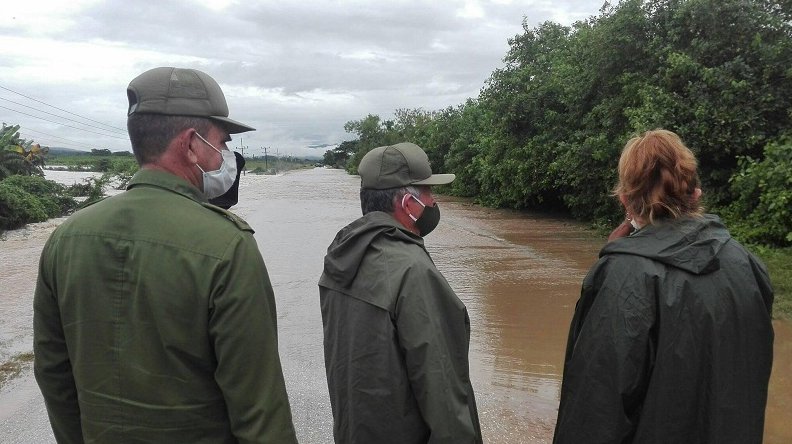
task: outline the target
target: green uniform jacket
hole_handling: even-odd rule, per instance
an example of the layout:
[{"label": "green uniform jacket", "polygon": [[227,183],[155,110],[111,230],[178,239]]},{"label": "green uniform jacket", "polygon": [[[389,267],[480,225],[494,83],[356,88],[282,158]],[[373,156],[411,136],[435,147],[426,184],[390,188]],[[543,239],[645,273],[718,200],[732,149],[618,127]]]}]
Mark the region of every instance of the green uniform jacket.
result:
[{"label": "green uniform jacket", "polygon": [[389,215],[382,212],[371,212],[340,231],[328,249],[324,272],[319,282],[324,332],[325,361],[334,420],[334,436],[337,443],[383,444],[444,443],[462,444],[482,442],[473,389],[469,377],[468,357],[470,325],[466,309],[437,269],[425,249],[421,238],[409,232]]},{"label": "green uniform jacket", "polygon": [[34,303],[34,329],[35,375],[42,392],[58,443],[296,443],[278,352],[275,303],[268,275],[250,228],[242,219],[207,203],[203,193],[174,175],[143,169],[134,176],[126,192],[90,206],[74,214],[53,233],[42,253]]},{"label": "green uniform jacket", "polygon": [[555,443],[683,443],[742,444],[761,443],[769,376],[772,368],[773,330],[770,318],[773,294],[765,267],[731,237],[716,215],[702,218],[688,218],[645,227],[631,236],[608,243],[600,253],[600,259],[585,278],[570,330],[555,438]]}]

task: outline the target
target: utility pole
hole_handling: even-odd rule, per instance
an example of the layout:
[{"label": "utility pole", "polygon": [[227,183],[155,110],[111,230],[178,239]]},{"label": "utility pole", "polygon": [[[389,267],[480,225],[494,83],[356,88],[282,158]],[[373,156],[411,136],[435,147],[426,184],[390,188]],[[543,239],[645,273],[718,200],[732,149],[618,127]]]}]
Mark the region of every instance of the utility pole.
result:
[{"label": "utility pole", "polygon": [[263,151],[264,149],[265,159],[265,170],[269,169],[268,168],[268,160],[267,153],[268,147],[262,147]]},{"label": "utility pole", "polygon": [[[240,137],[240,144],[239,149],[244,160],[245,149],[247,148],[242,144],[242,137]],[[245,175],[246,171],[243,166],[242,174]]]}]

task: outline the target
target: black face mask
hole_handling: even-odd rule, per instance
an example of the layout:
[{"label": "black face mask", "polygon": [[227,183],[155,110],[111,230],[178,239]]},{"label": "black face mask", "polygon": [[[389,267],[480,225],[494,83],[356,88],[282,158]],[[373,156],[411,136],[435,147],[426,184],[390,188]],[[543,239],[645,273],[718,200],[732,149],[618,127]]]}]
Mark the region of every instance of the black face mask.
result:
[{"label": "black face mask", "polygon": [[426,236],[436,228],[440,219],[440,212],[438,204],[436,203],[432,206],[426,206],[420,199],[410,194],[404,196],[410,196],[418,202],[424,207],[424,210],[420,217],[416,219],[411,215],[410,216],[414,221],[419,232],[422,237]]},{"label": "black face mask", "polygon": [[436,228],[440,219],[440,212],[438,204],[436,203],[432,206],[425,206],[422,215],[415,221],[416,225],[422,237],[426,236]]}]

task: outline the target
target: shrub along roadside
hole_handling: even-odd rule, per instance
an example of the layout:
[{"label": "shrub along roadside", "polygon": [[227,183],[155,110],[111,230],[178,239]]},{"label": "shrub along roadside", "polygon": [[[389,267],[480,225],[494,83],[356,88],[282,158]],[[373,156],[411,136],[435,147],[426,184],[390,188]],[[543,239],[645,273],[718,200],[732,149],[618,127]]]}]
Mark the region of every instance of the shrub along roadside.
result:
[{"label": "shrub along roadside", "polygon": [[68,187],[39,176],[12,175],[0,181],[0,231],[20,228],[26,224],[36,222],[41,222],[51,218],[67,215],[79,207],[79,203],[76,197],[87,197],[89,202],[103,196],[102,189],[109,179],[103,177],[99,179],[88,179],[85,184],[78,184]]},{"label": "shrub along roadside", "polygon": [[792,321],[792,248],[774,249],[762,247],[752,247],[751,250],[767,265],[775,295],[775,299],[773,309],[773,317]]},{"label": "shrub along roadside", "polygon": [[740,170],[730,178],[731,191],[735,199],[724,211],[724,216],[729,222],[730,227],[735,236],[747,242],[782,246],[792,244],[792,137],[787,137],[780,141],[768,144],[764,150],[764,157],[761,162],[746,156],[738,159]]},{"label": "shrub along roadside", "polygon": [[5,181],[0,181],[0,231],[19,228],[28,223],[45,221],[48,217],[45,206],[37,197],[24,190]]},{"label": "shrub along roadside", "polygon": [[78,204],[69,188],[55,182],[36,175],[29,176],[23,175],[12,175],[0,181],[0,231],[19,228],[28,223],[45,221],[50,218],[66,215],[75,209]]}]

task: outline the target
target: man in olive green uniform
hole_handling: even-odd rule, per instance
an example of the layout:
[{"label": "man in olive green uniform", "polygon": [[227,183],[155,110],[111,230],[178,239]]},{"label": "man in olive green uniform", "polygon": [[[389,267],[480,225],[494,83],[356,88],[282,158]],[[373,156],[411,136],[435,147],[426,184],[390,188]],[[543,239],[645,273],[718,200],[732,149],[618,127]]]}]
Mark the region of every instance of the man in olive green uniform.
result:
[{"label": "man in olive green uniform", "polygon": [[432,174],[427,156],[421,148],[411,143],[376,148],[364,156],[360,164],[362,217],[341,230],[328,249],[324,271],[319,282],[324,332],[325,362],[334,421],[334,440],[339,443],[383,444],[444,443],[464,444],[482,442],[473,390],[469,377],[468,357],[470,325],[466,309],[431,260],[422,238],[435,228],[441,216],[429,186],[451,183],[454,174]]},{"label": "man in olive green uniform", "polygon": [[59,443],[93,442],[98,443],[292,443],[296,440],[278,352],[275,304],[271,285],[251,228],[241,219],[206,200],[223,194],[236,179],[234,155],[226,146],[231,134],[254,129],[228,118],[227,104],[219,85],[205,73],[193,69],[156,68],[139,75],[129,85],[128,129],[134,153],[141,167],[124,193],[101,201],[74,214],[53,233],[42,253],[34,303],[35,376],[43,395],[55,437]]}]

